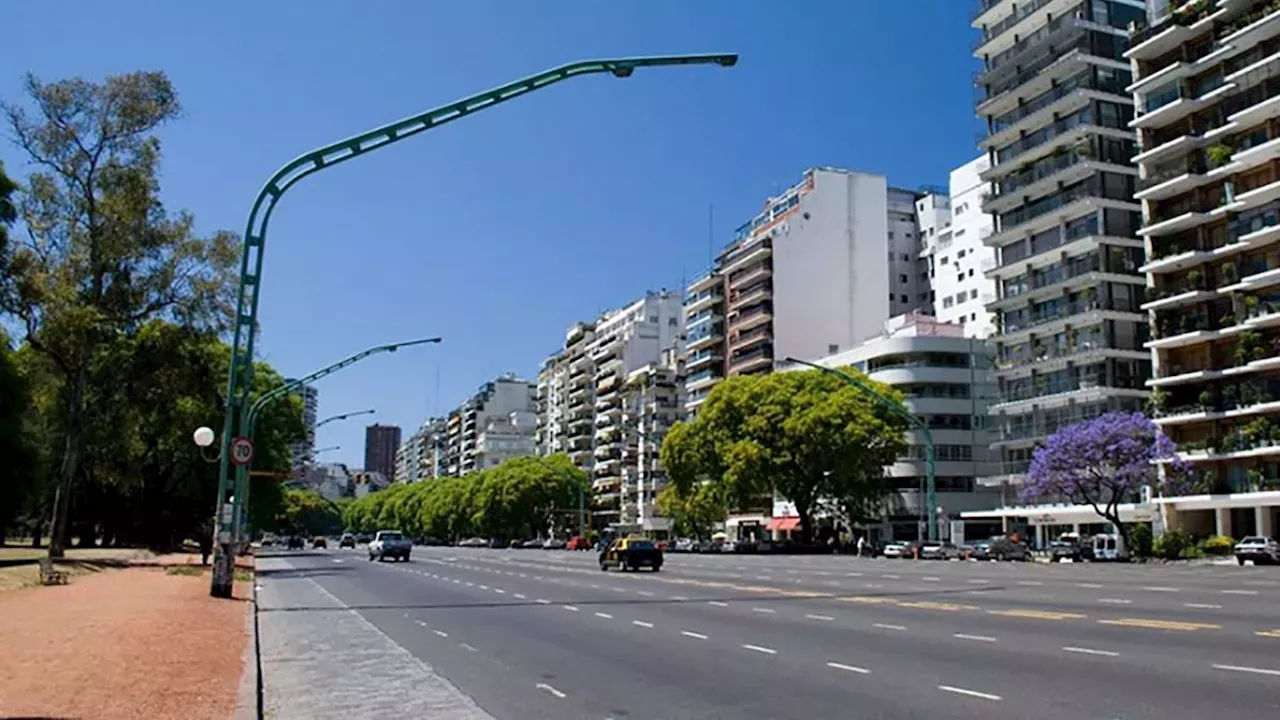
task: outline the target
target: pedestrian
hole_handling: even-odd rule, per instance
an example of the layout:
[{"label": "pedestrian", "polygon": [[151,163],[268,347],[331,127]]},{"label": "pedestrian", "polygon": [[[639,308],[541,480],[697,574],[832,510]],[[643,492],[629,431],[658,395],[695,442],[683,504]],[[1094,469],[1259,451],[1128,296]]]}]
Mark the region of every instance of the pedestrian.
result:
[{"label": "pedestrian", "polygon": [[860,535],[858,539],[857,546],[857,551],[858,557],[864,557],[866,550],[866,540],[865,535]]},{"label": "pedestrian", "polygon": [[213,524],[210,518],[202,523],[197,530],[197,541],[200,548],[202,559],[202,566],[207,566],[212,551],[213,539]]}]

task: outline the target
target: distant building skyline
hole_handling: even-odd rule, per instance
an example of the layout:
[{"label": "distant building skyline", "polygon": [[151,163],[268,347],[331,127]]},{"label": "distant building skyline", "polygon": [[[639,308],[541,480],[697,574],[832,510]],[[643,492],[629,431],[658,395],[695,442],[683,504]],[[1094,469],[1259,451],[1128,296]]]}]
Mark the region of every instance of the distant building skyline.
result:
[{"label": "distant building skyline", "polygon": [[396,453],[401,443],[401,427],[393,425],[384,425],[375,423],[366,427],[364,465],[363,470],[371,472],[378,472],[385,478],[389,480],[396,480]]}]

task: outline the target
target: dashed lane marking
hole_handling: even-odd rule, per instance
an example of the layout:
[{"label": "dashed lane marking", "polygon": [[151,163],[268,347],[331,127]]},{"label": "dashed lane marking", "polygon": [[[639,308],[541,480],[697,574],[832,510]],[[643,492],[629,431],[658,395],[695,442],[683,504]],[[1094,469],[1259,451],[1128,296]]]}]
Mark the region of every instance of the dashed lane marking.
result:
[{"label": "dashed lane marking", "polygon": [[1230,589],[1226,590],[1222,590],[1220,594],[1256,596],[1260,592],[1256,590],[1249,590]]},{"label": "dashed lane marking", "polygon": [[506,591],[500,588],[494,588],[495,593],[504,594],[506,593]]},{"label": "dashed lane marking", "polygon": [[952,636],[959,639],[972,640],[976,641],[993,643],[998,642],[996,638],[988,636],[974,635],[960,633],[956,633]]},{"label": "dashed lane marking", "polygon": [[1110,657],[1116,657],[1120,654],[1118,652],[1103,650],[1088,648],[1068,646],[1063,646],[1061,649],[1067,652],[1082,654]]},{"label": "dashed lane marking", "polygon": [[1148,591],[1155,592],[1179,592],[1178,588],[1163,586],[1146,586],[1141,589]]},{"label": "dashed lane marking", "polygon": [[882,574],[881,577],[887,579],[895,579],[893,580],[901,579],[901,575],[891,574]]},{"label": "dashed lane marking", "polygon": [[728,607],[728,603],[717,601],[708,601],[708,604],[719,607]]},{"label": "dashed lane marking", "polygon": [[1075,583],[1076,588],[1077,587],[1095,589],[1099,589],[1103,587],[1103,585],[1095,583]]},{"label": "dashed lane marking", "polygon": [[1117,626],[1190,632],[1200,630],[1221,629],[1222,625],[1143,618],[1122,618],[1118,619],[1098,620],[1099,624],[1103,624]]},{"label": "dashed lane marking", "polygon": [[594,615],[601,618],[608,619],[613,619],[614,616],[606,613],[600,612],[595,612]]},{"label": "dashed lane marking", "polygon": [[931,582],[941,582],[940,578],[935,576],[924,576],[920,580]]},{"label": "dashed lane marking", "polygon": [[434,633],[438,636],[447,638],[448,636],[449,635],[445,632],[440,630],[433,630]]},{"label": "dashed lane marking", "polygon": [[742,644],[741,647],[746,649],[765,654],[776,655],[778,651],[774,649],[766,647],[749,644]]},{"label": "dashed lane marking", "polygon": [[998,701],[1002,700],[1002,696],[946,685],[937,685],[938,689],[948,692],[983,699],[994,701]]},{"label": "dashed lane marking", "polygon": [[899,631],[904,631],[907,629],[905,626],[890,624],[879,623],[875,623],[873,627],[884,629]]},{"label": "dashed lane marking", "polygon": [[549,693],[557,698],[562,699],[566,697],[566,694],[550,685],[545,683],[539,683],[534,687]]},{"label": "dashed lane marking", "polygon": [[765,608],[753,607],[752,610],[753,612],[770,614],[775,614],[777,611],[774,609],[769,608]]},{"label": "dashed lane marking", "polygon": [[534,601],[539,604],[550,604],[550,601],[546,599],[540,598],[539,598]]},{"label": "dashed lane marking", "polygon": [[963,610],[977,610],[978,606],[934,601],[918,601],[916,602],[900,602],[896,604],[900,607],[922,609],[927,609],[952,612]]},{"label": "dashed lane marking", "polygon": [[1202,609],[1222,609],[1222,606],[1217,604],[1199,603],[1184,603],[1183,607]]},{"label": "dashed lane marking", "polygon": [[859,674],[869,674],[870,670],[868,669],[849,665],[835,662],[826,662],[827,666],[833,668]]},{"label": "dashed lane marking", "polygon": [[1280,638],[1280,629],[1274,629],[1268,630],[1255,631],[1255,635],[1262,637],[1275,638]]},{"label": "dashed lane marking", "polygon": [[518,599],[526,599],[525,595],[521,593],[516,593],[515,592],[514,597]]},{"label": "dashed lane marking", "polygon": [[637,620],[633,620],[632,624],[636,626],[648,628],[652,628],[655,626],[651,623]]},{"label": "dashed lane marking", "polygon": [[826,621],[830,621],[834,620],[834,617],[826,615],[810,614],[806,614],[805,618],[816,620]]},{"label": "dashed lane marking", "polygon": [[1042,586],[1044,582],[1038,581],[1018,581],[1017,585],[1030,586]]},{"label": "dashed lane marking", "polygon": [[578,607],[570,605],[563,605],[562,608],[568,611],[576,612],[580,611]]},{"label": "dashed lane marking", "polygon": [[704,634],[688,631],[682,630],[681,635],[688,637],[705,640],[708,639],[708,636]]},{"label": "dashed lane marking", "polygon": [[1243,666],[1215,664],[1212,667],[1219,670],[1258,674],[1272,676],[1280,676],[1280,670]]},{"label": "dashed lane marking", "polygon": [[477,648],[467,643],[463,642],[464,643],[459,643],[459,646],[466,650],[470,652],[478,652]]},{"label": "dashed lane marking", "polygon": [[1102,603],[1113,604],[1131,604],[1132,600],[1127,599],[1113,598],[1099,598],[1098,602]]}]

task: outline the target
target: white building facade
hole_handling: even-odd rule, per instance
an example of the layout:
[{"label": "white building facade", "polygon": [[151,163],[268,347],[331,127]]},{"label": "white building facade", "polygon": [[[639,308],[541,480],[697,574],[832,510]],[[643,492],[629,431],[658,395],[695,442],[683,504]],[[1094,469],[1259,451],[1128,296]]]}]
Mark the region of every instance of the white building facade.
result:
[{"label": "white building facade", "polygon": [[[934,296],[932,313],[942,322],[962,326],[965,337],[986,338],[993,334],[995,327],[986,305],[996,300],[995,281],[986,275],[996,266],[996,251],[982,242],[992,233],[993,219],[981,210],[982,199],[988,188],[979,176],[990,167],[989,157],[983,155],[950,172],[946,220],[936,233],[925,232],[923,255],[928,258]],[[921,207],[922,229],[929,215],[923,199],[918,203]]]}]

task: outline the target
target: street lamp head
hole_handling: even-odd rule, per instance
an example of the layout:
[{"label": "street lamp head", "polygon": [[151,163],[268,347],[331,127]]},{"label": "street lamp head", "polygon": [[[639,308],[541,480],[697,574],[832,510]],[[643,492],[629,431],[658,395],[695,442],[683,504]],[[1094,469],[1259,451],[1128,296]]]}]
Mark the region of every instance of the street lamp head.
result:
[{"label": "street lamp head", "polygon": [[715,63],[723,67],[731,67],[735,66],[738,60],[738,55],[734,54],[729,54],[715,57]]},{"label": "street lamp head", "polygon": [[193,440],[196,445],[202,448],[208,447],[213,444],[215,437],[214,431],[210,428],[202,425],[193,432]]},{"label": "street lamp head", "polygon": [[630,77],[634,71],[634,67],[628,66],[620,66],[612,69],[611,71],[616,77],[623,78]]}]

